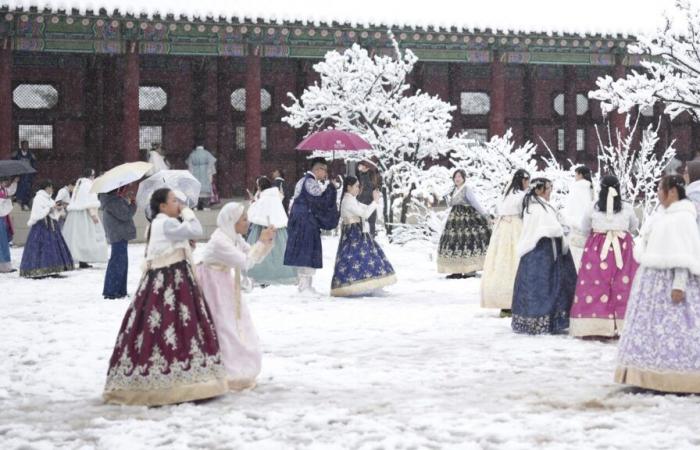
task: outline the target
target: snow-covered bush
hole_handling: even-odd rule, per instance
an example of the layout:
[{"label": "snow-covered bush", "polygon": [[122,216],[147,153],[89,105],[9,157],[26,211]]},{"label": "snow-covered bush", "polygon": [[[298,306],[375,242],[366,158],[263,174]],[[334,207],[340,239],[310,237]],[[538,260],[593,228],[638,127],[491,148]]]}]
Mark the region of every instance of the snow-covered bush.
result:
[{"label": "snow-covered bush", "polygon": [[412,206],[420,208],[423,201],[412,197],[415,189],[421,190],[423,181],[416,178],[435,161],[446,155],[454,106],[422,91],[410,94],[406,77],[413,69],[418,58],[409,50],[402,52],[393,36],[394,54],[390,56],[371,55],[357,44],[341,53],[332,50],[313,68],[320,74],[320,82],[308,87],[298,99],[290,93],[291,105],[283,107],[288,115],[282,119],[295,128],[307,127],[308,133],[332,127],[356,133],[373,145],[373,150],[354,155],[353,158],[373,158],[383,179],[384,221],[390,234],[395,223],[406,223]]},{"label": "snow-covered bush", "polygon": [[633,107],[650,108],[659,101],[664,105],[666,113],[673,118],[683,112],[689,112],[697,121],[700,107],[700,8],[688,1],[677,1],[675,10],[667,16],[664,24],[655,34],[639,37],[637,43],[629,47],[629,52],[655,58],[642,61],[643,72],[634,71],[625,78],[615,80],[609,76],[602,77],[597,80],[598,89],[589,93],[590,97],[601,101],[601,107],[604,113],[616,110],[621,113],[632,111]]},{"label": "snow-covered bush", "polygon": [[633,125],[629,126],[624,135],[616,129],[617,136],[614,140],[608,127],[605,142],[597,128],[599,142],[598,149],[599,175],[614,174],[620,180],[621,194],[624,199],[631,202],[642,214],[642,222],[651,214],[658,204],[656,189],[657,184],[663,175],[663,171],[676,154],[673,143],[659,156],[654,150],[659,139],[657,130],[649,126],[643,130],[638,145],[634,145],[638,123],[638,119]]}]

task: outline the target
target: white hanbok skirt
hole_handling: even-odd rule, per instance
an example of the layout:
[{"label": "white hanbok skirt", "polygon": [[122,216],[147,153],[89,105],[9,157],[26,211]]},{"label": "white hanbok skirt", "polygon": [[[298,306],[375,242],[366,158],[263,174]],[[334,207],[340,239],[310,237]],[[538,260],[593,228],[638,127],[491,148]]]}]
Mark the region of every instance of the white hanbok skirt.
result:
[{"label": "white hanbok skirt", "polygon": [[62,230],[62,233],[65,241],[75,262],[96,263],[105,263],[108,259],[108,247],[104,229],[101,221],[95,224],[87,210],[68,211]]}]

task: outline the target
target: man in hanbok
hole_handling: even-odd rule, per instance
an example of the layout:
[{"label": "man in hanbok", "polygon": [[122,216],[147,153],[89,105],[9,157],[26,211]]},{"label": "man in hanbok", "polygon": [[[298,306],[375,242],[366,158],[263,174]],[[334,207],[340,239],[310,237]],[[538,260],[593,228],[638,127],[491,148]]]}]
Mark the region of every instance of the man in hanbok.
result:
[{"label": "man in hanbok", "polygon": [[197,209],[208,208],[212,192],[212,187],[213,177],[216,173],[216,163],[217,159],[199,143],[195,149],[191,152],[186,161],[188,169],[197,180],[201,183],[201,187]]},{"label": "man in hanbok", "polygon": [[[29,210],[29,206],[33,195],[32,188],[33,180],[35,174],[27,174],[19,176],[20,178],[15,195],[16,201],[20,204],[23,211]],[[29,149],[29,144],[27,140],[20,141],[21,142],[19,151],[14,155],[13,159],[20,161],[24,161],[32,167],[36,169],[36,157]]]},{"label": "man in hanbok", "polygon": [[311,169],[296,185],[287,229],[288,233],[288,239],[283,263],[288,266],[297,267],[298,285],[299,292],[315,294],[312,283],[316,269],[322,268],[322,254],[321,229],[330,230],[337,228],[339,217],[336,188],[333,183],[322,184],[328,179],[328,167],[324,158],[314,158],[311,164]]}]

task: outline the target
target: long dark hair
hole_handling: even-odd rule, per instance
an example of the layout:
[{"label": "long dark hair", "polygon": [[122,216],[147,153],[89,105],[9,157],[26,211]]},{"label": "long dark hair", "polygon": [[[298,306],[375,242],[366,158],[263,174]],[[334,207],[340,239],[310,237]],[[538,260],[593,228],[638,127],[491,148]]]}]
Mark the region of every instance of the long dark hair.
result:
[{"label": "long dark hair", "polygon": [[663,191],[667,194],[674,187],[677,191],[679,200],[682,200],[686,198],[685,186],[686,186],[685,180],[679,175],[667,175],[662,178],[660,183]]},{"label": "long dark hair", "polygon": [[506,196],[511,193],[516,193],[525,190],[524,184],[526,179],[527,181],[530,177],[529,172],[524,169],[518,169],[513,175],[512,181],[507,188],[504,195]]},{"label": "long dark hair", "polygon": [[[146,217],[148,221],[152,222],[155,217],[160,213],[160,205],[167,202],[168,196],[172,189],[165,187],[156,190],[152,194],[149,203],[148,209],[146,212]],[[151,235],[151,224],[149,223],[147,230],[146,241],[146,248],[145,252],[147,253]]]},{"label": "long dark hair", "polygon": [[[344,176],[346,177],[342,177],[343,183],[343,195],[341,196],[341,200],[339,206],[339,211],[342,206],[342,202],[344,201],[345,194],[347,193],[349,188],[356,185],[356,184],[360,183],[358,179],[359,178],[357,178],[353,176]],[[360,187],[361,189],[361,184]]]},{"label": "long dark hair", "polygon": [[543,207],[543,209],[547,210],[547,205],[541,200],[537,194],[536,190],[546,189],[547,185],[551,185],[551,180],[543,177],[535,178],[531,180],[529,189],[525,196],[523,200],[523,210],[520,217],[524,217],[525,212],[529,212],[529,207],[531,203],[537,203]]},{"label": "long dark hair", "polygon": [[597,204],[597,209],[602,212],[607,212],[607,199],[609,190],[613,188],[617,191],[618,195],[614,197],[613,206],[613,212],[620,212],[622,208],[622,200],[619,179],[613,175],[605,175],[601,180],[600,184],[601,188]]},{"label": "long dark hair", "polygon": [[575,173],[580,175],[586,180],[592,183],[592,173],[591,169],[584,165],[581,165],[577,167],[576,166]]}]

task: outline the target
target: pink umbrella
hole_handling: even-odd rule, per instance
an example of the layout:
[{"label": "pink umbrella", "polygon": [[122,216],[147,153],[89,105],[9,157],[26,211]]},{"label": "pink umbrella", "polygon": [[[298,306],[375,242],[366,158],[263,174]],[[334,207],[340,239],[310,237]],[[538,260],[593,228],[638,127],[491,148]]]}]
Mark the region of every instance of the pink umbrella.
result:
[{"label": "pink umbrella", "polygon": [[299,151],[329,151],[333,152],[333,159],[335,152],[371,150],[372,146],[365,140],[359,136],[353,133],[334,129],[329,129],[312,134],[301,142],[295,149]]}]

